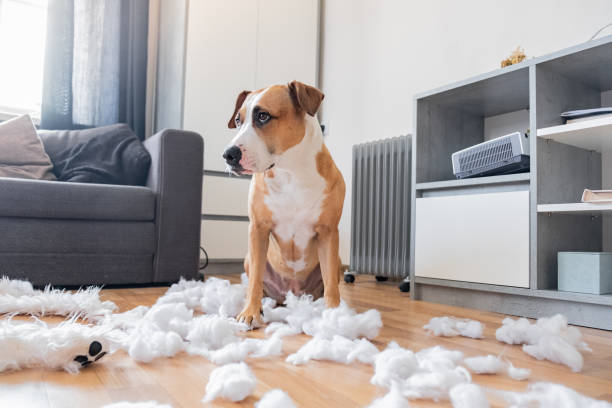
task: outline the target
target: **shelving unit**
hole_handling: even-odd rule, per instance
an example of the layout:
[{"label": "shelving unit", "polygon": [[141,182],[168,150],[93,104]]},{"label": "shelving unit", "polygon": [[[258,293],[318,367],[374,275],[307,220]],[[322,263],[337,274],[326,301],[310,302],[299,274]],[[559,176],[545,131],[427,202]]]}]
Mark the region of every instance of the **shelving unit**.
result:
[{"label": "shelving unit", "polygon": [[[612,35],[417,95],[414,102],[414,110],[411,235],[411,277],[413,298],[530,317],[562,313],[575,324],[612,330],[612,295],[596,295],[557,291],[557,252],[562,251],[612,251],[612,203],[580,203],[583,189],[612,189],[612,118],[602,117],[563,125],[560,115],[563,111],[612,106]],[[452,176],[451,153],[489,139],[491,132],[484,132],[485,124],[492,116],[506,114],[512,118],[522,116],[515,113],[528,109],[529,123],[516,123],[517,131],[531,129],[529,173],[458,180]],[[513,251],[518,255],[503,262],[515,262],[514,258],[528,259],[512,265],[512,273],[519,274],[517,281],[529,283],[524,287],[508,286],[498,277],[501,270],[509,271],[497,258]],[[468,212],[454,209],[465,204],[465,196],[472,196],[467,202],[481,207],[484,221],[473,218],[465,222],[464,217],[475,217]],[[473,233],[471,222],[484,224],[486,228]],[[508,227],[525,222],[511,232]],[[435,257],[435,247],[441,248],[439,255]],[[462,226],[461,234],[456,234],[457,226]],[[458,270],[448,273],[455,264]],[[489,236],[481,237],[482,230]],[[461,250],[455,251],[455,242]]]}]

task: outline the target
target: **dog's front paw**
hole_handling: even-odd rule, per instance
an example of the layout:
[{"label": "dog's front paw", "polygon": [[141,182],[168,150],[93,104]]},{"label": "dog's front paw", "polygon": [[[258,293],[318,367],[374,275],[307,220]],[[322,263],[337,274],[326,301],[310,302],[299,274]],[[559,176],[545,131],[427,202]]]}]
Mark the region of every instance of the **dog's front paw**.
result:
[{"label": "dog's front paw", "polygon": [[79,355],[74,358],[74,361],[79,362],[83,368],[98,360],[108,353],[102,350],[103,348],[101,343],[97,341],[94,341],[90,344],[87,355]]},{"label": "dog's front paw", "polygon": [[252,329],[257,328],[262,326],[262,320],[261,318],[262,314],[262,310],[260,305],[246,305],[240,314],[236,318],[238,322],[244,323],[248,325]]}]

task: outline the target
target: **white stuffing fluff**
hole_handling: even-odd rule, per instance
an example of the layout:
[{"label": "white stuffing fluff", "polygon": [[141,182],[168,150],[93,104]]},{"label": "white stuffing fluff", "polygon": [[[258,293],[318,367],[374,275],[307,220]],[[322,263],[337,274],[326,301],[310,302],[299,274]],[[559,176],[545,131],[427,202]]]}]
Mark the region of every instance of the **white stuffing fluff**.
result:
[{"label": "white stuffing fluff", "polygon": [[160,404],[154,401],[142,402],[128,402],[124,401],[122,402],[114,403],[103,406],[102,408],[172,408],[171,405],[164,404]]},{"label": "white stuffing fluff", "polygon": [[508,376],[515,380],[521,381],[525,380],[529,378],[531,374],[531,370],[526,368],[520,368],[514,367],[512,363],[508,362],[507,372]]},{"label": "white stuffing fluff", "polygon": [[219,367],[212,371],[210,375],[209,381],[206,387],[206,393],[201,402],[209,402],[220,397],[235,402],[241,401],[253,393],[256,387],[257,380],[248,366],[243,362],[240,363],[230,364]]},{"label": "white stuffing fluff", "polygon": [[423,326],[424,329],[436,336],[454,337],[459,335],[472,338],[483,338],[483,333],[484,325],[478,321],[467,319],[460,319],[453,317],[443,316],[445,317],[435,317],[431,319],[427,325]]},{"label": "white stuffing fluff", "polygon": [[514,408],[529,408],[533,407],[546,408],[558,408],[562,407],[573,408],[612,408],[612,404],[608,402],[593,399],[580,394],[573,390],[562,385],[542,382],[540,383],[531,383],[525,393],[501,391],[497,392]]},{"label": "white stuffing fluff", "polygon": [[30,282],[19,280],[11,280],[3,276],[0,280],[0,314],[28,314],[37,316],[50,315],[69,316],[77,314],[89,320],[97,320],[103,316],[115,310],[116,306],[113,302],[100,300],[99,295],[101,288],[97,287],[90,287],[73,292],[52,288],[48,286],[43,290],[34,289]]},{"label": "white stuffing fluff", "polygon": [[450,398],[453,408],[489,408],[490,406],[484,391],[480,386],[472,383],[463,383],[452,388],[449,393]]},{"label": "white stuffing fluff", "polygon": [[324,337],[329,339],[336,335],[340,335],[349,339],[355,339],[361,337],[372,339],[378,336],[379,331],[382,326],[381,313],[374,309],[370,309],[363,313],[357,313],[341,300],[341,303],[337,308],[329,309],[325,309],[320,317],[316,317],[303,323],[303,330],[305,334],[312,336]]},{"label": "white stuffing fluff", "polygon": [[401,387],[403,395],[410,399],[424,398],[437,400],[447,398],[449,390],[456,385],[472,381],[467,369],[456,365],[463,359],[463,354],[458,351],[451,351],[439,346],[422,350],[415,354],[409,350],[400,347],[393,341],[385,350],[377,355],[375,359],[375,373],[371,381],[375,385],[383,386],[389,388],[396,384]]},{"label": "white stuffing fluff", "polygon": [[279,389],[275,389],[268,392],[255,404],[255,408],[297,408],[293,401],[287,393]]},{"label": "white stuffing fluff", "polygon": [[493,355],[489,355],[485,356],[481,356],[466,358],[465,357],[464,362],[469,369],[475,373],[480,374],[496,374],[501,372],[506,369],[507,364],[498,357]]},{"label": "white stuffing fluff", "polygon": [[257,358],[279,355],[282,353],[282,341],[278,336],[273,336],[267,339],[254,339],[248,338],[238,342],[230,343],[217,350],[199,353],[215,364],[221,365],[243,361],[249,356]]},{"label": "white stuffing fluff", "polygon": [[[76,356],[87,356],[91,342],[98,341],[102,346],[102,351],[108,352],[113,339],[108,328],[100,326],[94,326],[76,323],[73,319],[65,321],[54,327],[50,327],[42,321],[28,322],[18,322],[8,319],[0,320],[0,372],[27,368],[40,367],[51,369],[62,369],[71,373],[77,373],[81,367],[81,363],[74,360]],[[89,356],[89,360],[94,360],[96,356]]]},{"label": "white stuffing fluff", "polygon": [[393,383],[398,383],[405,380],[419,370],[418,361],[414,353],[410,350],[402,348],[394,342],[390,342],[386,349],[381,352],[376,356],[374,361],[375,373],[371,380],[372,384],[383,387],[390,388]]},{"label": "white stuffing fluff", "polygon": [[243,284],[231,284],[228,280],[211,277],[207,279],[203,286],[202,298],[200,304],[201,310],[207,314],[217,314],[224,317],[234,317],[238,315],[243,308],[246,296],[246,286]]},{"label": "white stuffing fluff", "polygon": [[520,381],[525,380],[531,375],[531,370],[524,368],[519,368],[515,367],[508,361],[502,360],[500,357],[492,355],[485,356],[480,356],[463,359],[465,364],[472,372],[479,374],[497,374],[505,371],[510,378]]},{"label": "white stuffing fluff", "polygon": [[295,353],[288,356],[286,361],[295,365],[301,365],[306,363],[311,360],[329,360],[341,363],[348,364],[358,361],[369,364],[373,363],[375,358],[379,351],[373,344],[366,339],[351,340],[336,334],[331,340],[319,337],[314,337],[304,345]]},{"label": "white stuffing fluff", "polygon": [[177,333],[172,331],[168,332],[152,330],[148,328],[142,328],[132,334],[127,342],[127,349],[128,353],[134,360],[146,363],[160,357],[171,357],[184,350],[185,346],[183,340]]},{"label": "white stuffing fluff", "polygon": [[559,314],[552,317],[539,319],[533,324],[524,318],[517,319],[505,318],[502,326],[496,330],[496,338],[500,341],[510,344],[523,344],[523,351],[538,359],[545,359],[566,365],[576,372],[581,371],[583,366],[583,358],[580,351],[590,351],[588,345],[581,340],[582,336],[579,330],[575,327],[567,325],[567,318]]},{"label": "white stuffing fluff", "polygon": [[373,401],[367,408],[409,408],[409,404],[405,397],[402,394],[401,388],[397,385],[393,385],[388,393],[384,396]]}]

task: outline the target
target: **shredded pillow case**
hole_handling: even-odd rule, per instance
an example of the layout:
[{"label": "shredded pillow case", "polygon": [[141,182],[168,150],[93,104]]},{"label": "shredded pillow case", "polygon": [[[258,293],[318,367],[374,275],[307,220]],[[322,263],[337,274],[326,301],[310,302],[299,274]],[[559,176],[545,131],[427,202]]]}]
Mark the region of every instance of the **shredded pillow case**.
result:
[{"label": "shredded pillow case", "polygon": [[56,180],[53,170],[53,164],[46,152],[29,115],[25,115],[0,123],[0,177],[33,179],[50,180]]}]

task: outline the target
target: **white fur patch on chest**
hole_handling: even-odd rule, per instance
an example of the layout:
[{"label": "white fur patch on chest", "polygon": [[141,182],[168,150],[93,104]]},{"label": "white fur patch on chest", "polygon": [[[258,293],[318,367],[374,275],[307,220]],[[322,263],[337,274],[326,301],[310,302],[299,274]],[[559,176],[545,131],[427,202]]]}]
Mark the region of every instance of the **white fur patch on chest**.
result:
[{"label": "white fur patch on chest", "polygon": [[[315,167],[306,178],[299,178],[290,172],[278,169],[274,171],[274,178],[265,178],[268,191],[264,201],[271,213],[275,225],[273,231],[279,238],[285,242],[293,241],[294,245],[303,251],[315,234],[314,228],[321,214],[324,197],[323,193],[326,185],[326,180],[317,173]],[[303,260],[292,261],[286,263],[296,271],[305,265]],[[313,168],[316,163],[312,162]]]}]

